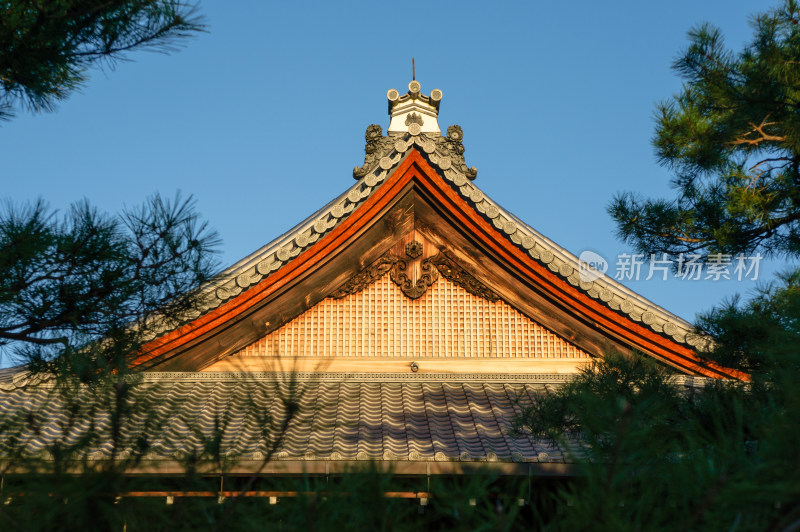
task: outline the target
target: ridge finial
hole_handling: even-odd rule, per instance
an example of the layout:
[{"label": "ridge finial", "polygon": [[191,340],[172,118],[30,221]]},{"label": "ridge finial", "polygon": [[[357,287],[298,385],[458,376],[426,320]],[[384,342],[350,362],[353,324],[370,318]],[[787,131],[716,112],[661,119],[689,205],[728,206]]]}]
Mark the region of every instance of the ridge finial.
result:
[{"label": "ridge finial", "polygon": [[437,134],[441,133],[438,123],[438,111],[443,94],[441,90],[433,89],[428,97],[421,92],[421,83],[415,79],[414,57],[412,60],[412,80],[408,86],[409,92],[402,95],[395,89],[390,89],[387,93],[388,111],[391,118],[388,133],[409,133],[416,135],[420,133]]}]

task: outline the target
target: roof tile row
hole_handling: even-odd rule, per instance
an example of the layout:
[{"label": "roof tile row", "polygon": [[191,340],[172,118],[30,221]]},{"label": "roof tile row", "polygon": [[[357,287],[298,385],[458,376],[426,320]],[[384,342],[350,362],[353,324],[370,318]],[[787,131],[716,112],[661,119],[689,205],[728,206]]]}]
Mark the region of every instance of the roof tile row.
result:
[{"label": "roof tile row", "polygon": [[[209,449],[218,444],[222,455],[256,460],[274,450],[277,459],[304,460],[484,460],[516,461],[563,460],[563,455],[555,447],[527,436],[513,437],[510,432],[512,418],[545,387],[540,384],[418,381],[361,382],[353,381],[279,381],[263,380],[146,381],[133,388],[116,447],[111,436],[110,406],[113,394],[100,395],[84,389],[76,395],[65,396],[53,387],[20,388],[0,394],[0,419],[4,425],[0,443],[6,456],[14,451],[8,447],[21,444],[26,455],[47,455],[57,445],[74,445],[91,435],[89,446],[81,451],[88,459],[108,459],[113,452],[126,456],[137,452],[146,453],[145,459],[174,459],[192,456],[208,456]],[[282,435],[280,430],[287,415],[287,405],[296,403],[297,409]]]}]

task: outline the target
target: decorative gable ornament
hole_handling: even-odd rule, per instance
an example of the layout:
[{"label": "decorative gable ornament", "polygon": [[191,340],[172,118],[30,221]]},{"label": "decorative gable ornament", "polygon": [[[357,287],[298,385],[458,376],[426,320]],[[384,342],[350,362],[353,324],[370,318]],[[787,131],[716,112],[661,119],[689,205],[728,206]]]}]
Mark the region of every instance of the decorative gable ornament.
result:
[{"label": "decorative gable ornament", "polygon": [[409,83],[409,92],[401,96],[396,89],[390,89],[387,93],[389,112],[391,119],[388,131],[389,135],[407,132],[416,135],[422,133],[439,135],[440,131],[438,123],[438,110],[443,95],[441,90],[435,89],[431,92],[430,96],[426,96],[421,93],[421,85],[418,81],[414,80]]}]

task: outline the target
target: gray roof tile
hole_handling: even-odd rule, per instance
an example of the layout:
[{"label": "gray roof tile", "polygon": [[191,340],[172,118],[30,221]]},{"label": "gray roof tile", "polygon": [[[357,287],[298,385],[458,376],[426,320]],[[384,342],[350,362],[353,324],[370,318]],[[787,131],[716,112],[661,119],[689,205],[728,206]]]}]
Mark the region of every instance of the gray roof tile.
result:
[{"label": "gray roof tile", "polygon": [[[551,460],[562,458],[557,449],[528,437],[512,437],[509,433],[511,419],[520,410],[514,399],[532,400],[536,387],[519,383],[495,383],[443,381],[355,381],[309,380],[295,384],[266,379],[237,380],[204,376],[163,381],[150,379],[138,385],[135,405],[143,411],[133,411],[121,429],[125,450],[132,453],[137,439],[146,433],[149,441],[148,459],[171,459],[203,452],[204,445],[219,437],[223,455],[233,454],[248,458],[267,452],[284,417],[284,399],[290,399],[293,387],[299,391],[299,409],[277,449],[277,459],[306,460],[464,460],[537,461],[540,452],[547,452]],[[58,441],[74,443],[94,430],[100,436],[87,452],[89,459],[109,458],[113,448],[109,435],[110,420],[96,396],[85,390],[72,401],[63,399],[51,385],[9,389],[0,392],[0,410],[4,423],[16,416],[17,429],[3,430],[0,445],[7,446],[15,435],[23,437],[27,454],[37,454],[50,448]],[[70,405],[78,409],[78,415],[70,419]],[[148,414],[146,404],[153,405]]]}]

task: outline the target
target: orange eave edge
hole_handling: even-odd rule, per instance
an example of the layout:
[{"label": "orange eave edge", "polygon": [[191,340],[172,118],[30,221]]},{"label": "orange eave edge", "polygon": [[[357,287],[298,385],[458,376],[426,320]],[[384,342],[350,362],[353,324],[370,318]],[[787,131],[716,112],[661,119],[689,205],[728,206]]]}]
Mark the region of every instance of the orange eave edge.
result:
[{"label": "orange eave edge", "polygon": [[252,287],[204,315],[167,333],[143,346],[142,353],[132,361],[132,366],[138,366],[177,348],[240,315],[300,276],[332,254],[342,243],[361,229],[413,180],[448,210],[450,214],[462,224],[464,229],[493,251],[511,267],[530,279],[540,288],[572,308],[587,320],[615,333],[629,342],[631,346],[646,353],[651,353],[691,372],[714,378],[723,377],[749,381],[750,374],[722,366],[699,356],[692,350],[650,330],[594,300],[554,274],[497,232],[488,221],[482,217],[437,173],[414,147],[398,167],[370,197],[327,235],[290,262]]}]

